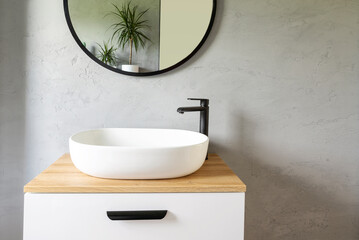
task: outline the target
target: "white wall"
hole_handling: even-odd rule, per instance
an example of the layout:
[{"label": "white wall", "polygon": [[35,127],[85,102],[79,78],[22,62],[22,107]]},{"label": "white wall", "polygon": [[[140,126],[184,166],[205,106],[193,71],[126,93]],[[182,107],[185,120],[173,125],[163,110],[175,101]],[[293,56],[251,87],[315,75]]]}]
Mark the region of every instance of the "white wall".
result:
[{"label": "white wall", "polygon": [[22,205],[22,186],[68,150],[67,140],[70,135],[81,130],[98,127],[155,127],[197,130],[198,113],[179,115],[176,111],[177,107],[193,104],[186,101],[186,97],[207,97],[211,100],[210,121],[211,152],[217,152],[248,185],[246,200],[246,240],[309,239],[332,240],[355,240],[359,238],[359,71],[358,67],[359,57],[359,2],[355,0],[257,0],[218,0],[218,13],[213,31],[205,45],[195,57],[179,69],[164,75],[144,78],[135,78],[116,74],[98,66],[83,53],[75,43],[67,28],[63,14],[61,1],[32,0],[27,2],[1,0],[0,67],[0,240],[21,239]]}]

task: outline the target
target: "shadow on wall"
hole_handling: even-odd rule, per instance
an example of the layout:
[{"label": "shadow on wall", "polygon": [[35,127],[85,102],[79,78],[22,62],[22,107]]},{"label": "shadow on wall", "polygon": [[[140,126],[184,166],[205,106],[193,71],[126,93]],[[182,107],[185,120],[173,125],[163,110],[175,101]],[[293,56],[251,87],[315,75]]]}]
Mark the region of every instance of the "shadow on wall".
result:
[{"label": "shadow on wall", "polygon": [[[285,156],[285,151],[277,152],[256,140],[256,122],[242,114],[236,114],[236,123],[231,124],[231,128],[238,129],[227,139],[227,143],[212,141],[213,148],[219,153],[247,185],[246,201],[245,240],[254,240],[263,239],[268,240],[289,239],[293,240],[312,239],[359,239],[359,227],[356,231],[352,230],[359,225],[359,210],[357,205],[348,206],[344,201],[333,196],[326,187],[320,186],[303,177],[304,173],[296,169],[296,164],[307,161],[301,160],[300,149],[297,156]],[[331,178],[331,173],[324,173],[310,167],[310,162],[308,167],[317,174]],[[265,152],[266,158],[257,157],[256,151]],[[276,164],[283,163],[280,167],[270,163],[272,159]]]},{"label": "shadow on wall", "polygon": [[26,52],[26,44],[25,40],[27,15],[27,6],[26,2],[19,0],[8,1],[2,0],[0,2],[0,239],[13,240],[17,240],[22,239],[23,203],[24,150],[25,128],[25,90],[26,84],[25,80]]}]

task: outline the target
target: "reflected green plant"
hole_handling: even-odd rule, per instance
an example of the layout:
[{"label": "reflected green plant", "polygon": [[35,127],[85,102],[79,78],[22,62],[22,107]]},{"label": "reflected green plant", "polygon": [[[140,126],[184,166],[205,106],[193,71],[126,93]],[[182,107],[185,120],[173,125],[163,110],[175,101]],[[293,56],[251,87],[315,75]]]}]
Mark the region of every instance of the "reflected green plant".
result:
[{"label": "reflected green plant", "polygon": [[117,49],[113,46],[110,47],[108,42],[103,42],[103,45],[101,45],[97,43],[98,46],[100,47],[99,52],[96,57],[100,59],[103,62],[108,65],[114,66],[116,65],[116,61],[115,52]]},{"label": "reflected green plant", "polygon": [[115,16],[118,21],[109,27],[114,29],[114,32],[110,40],[116,39],[118,44],[124,49],[126,45],[129,45],[130,52],[129,57],[129,64],[132,65],[133,46],[135,47],[136,53],[140,45],[143,49],[145,46],[145,40],[151,41],[147,35],[142,31],[147,28],[150,29],[150,26],[147,24],[149,20],[144,20],[143,17],[144,15],[149,9],[142,11],[138,11],[138,5],[132,6],[131,7],[131,1],[122,4],[121,8],[113,4],[115,10],[108,14]]}]

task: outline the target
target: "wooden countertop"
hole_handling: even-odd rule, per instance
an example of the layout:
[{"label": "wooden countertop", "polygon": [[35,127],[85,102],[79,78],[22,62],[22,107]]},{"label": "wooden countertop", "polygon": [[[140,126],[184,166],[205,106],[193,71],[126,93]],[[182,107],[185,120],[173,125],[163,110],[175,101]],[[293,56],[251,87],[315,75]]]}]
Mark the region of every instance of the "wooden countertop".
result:
[{"label": "wooden countertop", "polygon": [[24,192],[43,193],[146,193],[150,192],[154,193],[177,192],[246,192],[246,186],[231,170],[217,154],[209,154],[209,158],[199,170],[188,176],[172,179],[150,180],[127,180],[105,179],[89,176],[79,171],[73,164],[69,154],[65,154],[31,181],[24,186]]}]

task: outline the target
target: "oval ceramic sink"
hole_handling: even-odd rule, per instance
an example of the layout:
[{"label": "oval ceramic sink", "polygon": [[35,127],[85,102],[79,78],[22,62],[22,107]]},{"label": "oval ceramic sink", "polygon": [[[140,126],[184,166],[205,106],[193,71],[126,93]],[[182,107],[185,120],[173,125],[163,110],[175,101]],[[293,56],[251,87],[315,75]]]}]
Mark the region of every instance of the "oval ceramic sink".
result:
[{"label": "oval ceramic sink", "polygon": [[95,177],[121,179],[152,179],[175,178],[191,174],[200,168],[205,161],[209,141],[208,137],[203,134],[191,131],[170,129],[142,129],[120,128],[111,128],[107,129],[100,129],[85,131],[76,134],[69,138],[70,155],[75,166],[82,172]]}]

